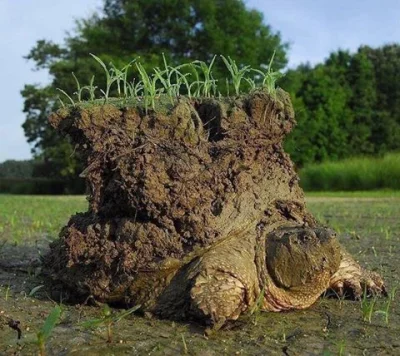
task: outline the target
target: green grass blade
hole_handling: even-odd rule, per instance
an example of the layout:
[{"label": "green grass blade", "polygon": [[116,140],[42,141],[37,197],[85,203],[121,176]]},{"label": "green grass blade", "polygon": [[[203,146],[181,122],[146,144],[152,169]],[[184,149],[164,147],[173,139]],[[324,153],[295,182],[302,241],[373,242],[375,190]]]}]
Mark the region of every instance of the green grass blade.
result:
[{"label": "green grass blade", "polygon": [[75,107],[75,103],[73,99],[63,90],[59,88],[56,89],[66,96],[71,103],[71,105]]},{"label": "green grass blade", "polygon": [[57,323],[58,323],[61,316],[62,310],[60,306],[56,305],[52,310],[46,319],[41,329],[38,333],[38,339],[45,341],[48,339]]},{"label": "green grass blade", "polygon": [[91,53],[89,54],[101,65],[104,70],[104,71],[106,74],[107,78],[111,77],[110,76],[109,72],[106,65],[105,64],[100,58]]},{"label": "green grass blade", "polygon": [[81,102],[81,95],[82,91],[81,86],[78,79],[77,78],[74,73],[73,71],[72,74],[72,75],[75,80],[77,87],[77,91],[76,93],[78,97],[78,102]]},{"label": "green grass blade", "polygon": [[36,295],[34,294],[45,286],[43,285],[39,285],[35,287],[30,291],[31,292],[27,295],[30,297]]},{"label": "green grass blade", "polygon": [[80,326],[86,329],[95,328],[96,328],[101,325],[105,324],[106,320],[106,318],[101,318],[97,319],[94,319],[82,322],[77,325]]},{"label": "green grass blade", "polygon": [[113,319],[114,322],[118,322],[136,311],[141,308],[141,305],[137,305],[125,311],[120,313],[116,316]]}]

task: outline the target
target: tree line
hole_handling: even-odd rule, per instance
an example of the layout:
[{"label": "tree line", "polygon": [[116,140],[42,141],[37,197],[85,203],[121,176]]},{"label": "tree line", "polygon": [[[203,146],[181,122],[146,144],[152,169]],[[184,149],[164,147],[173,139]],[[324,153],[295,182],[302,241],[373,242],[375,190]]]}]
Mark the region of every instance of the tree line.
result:
[{"label": "tree line", "polygon": [[387,152],[400,150],[400,45],[392,44],[373,49],[367,46],[361,46],[356,53],[340,50],[331,54],[327,60],[315,66],[302,65],[288,72],[282,84],[283,88],[290,92],[296,112],[298,125],[286,143],[287,149],[296,163],[301,166],[314,162],[333,161],[355,156],[368,155],[382,155]]},{"label": "tree line", "polygon": [[[274,52],[273,70],[284,70],[286,75],[278,84],[291,94],[297,117],[298,125],[286,142],[286,148],[299,168],[309,163],[340,159],[364,154],[379,155],[399,148],[400,118],[400,46],[396,44],[375,48],[363,46],[355,53],[340,50],[331,54],[325,62],[314,66],[307,64],[285,71],[288,60],[289,45],[282,40],[281,35],[265,23],[262,13],[256,10],[247,8],[243,0],[164,0],[104,0],[102,11],[77,21],[74,32],[68,35],[62,45],[39,39],[26,57],[33,62],[34,68],[47,70],[53,78],[51,83],[45,86],[26,84],[21,93],[24,99],[24,110],[26,117],[23,127],[35,159],[41,162],[44,174],[59,178],[76,177],[82,168],[80,161],[68,140],[60,137],[49,126],[47,119],[50,113],[59,107],[57,87],[71,94],[77,89],[72,72],[85,86],[95,74],[95,85],[102,87],[105,80],[101,69],[88,54],[93,52],[105,62],[112,62],[119,68],[139,56],[147,69],[163,65],[162,53],[172,65],[197,60],[210,61],[215,53],[232,57],[238,65],[248,65],[266,69]],[[226,67],[221,63],[216,65],[216,79],[226,77]]]}]

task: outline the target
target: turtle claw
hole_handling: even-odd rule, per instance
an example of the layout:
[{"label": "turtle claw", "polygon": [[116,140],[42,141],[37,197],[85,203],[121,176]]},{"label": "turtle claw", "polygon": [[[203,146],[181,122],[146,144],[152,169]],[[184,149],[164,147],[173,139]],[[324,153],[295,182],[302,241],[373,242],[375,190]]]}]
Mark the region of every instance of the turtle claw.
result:
[{"label": "turtle claw", "polygon": [[365,271],[363,271],[364,279],[362,284],[365,286],[365,290],[367,291],[367,295],[381,295],[386,297],[388,295],[385,284],[383,280],[380,276],[380,275],[375,272]]},{"label": "turtle claw", "polygon": [[348,253],[344,252],[342,258],[338,271],[331,277],[329,288],[340,298],[350,294],[355,300],[360,300],[364,294],[368,297],[374,295],[383,296],[387,296],[387,291],[383,280],[379,274],[363,269]]}]

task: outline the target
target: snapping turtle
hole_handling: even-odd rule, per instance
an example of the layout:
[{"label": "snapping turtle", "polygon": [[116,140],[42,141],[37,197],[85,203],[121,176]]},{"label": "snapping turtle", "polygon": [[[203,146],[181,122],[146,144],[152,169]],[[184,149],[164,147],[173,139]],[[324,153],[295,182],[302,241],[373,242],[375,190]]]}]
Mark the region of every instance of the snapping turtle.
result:
[{"label": "snapping turtle", "polygon": [[89,211],[72,217],[44,260],[45,269],[51,278],[82,298],[91,295],[99,301],[141,305],[143,310],[168,318],[196,318],[219,325],[225,321],[235,319],[259,303],[262,310],[275,311],[308,308],[326,289],[334,289],[340,296],[348,289],[356,299],[365,291],[384,294],[385,286],[379,275],[362,269],[340,245],[333,230],[318,224],[305,207],[304,197],[290,158],[283,150],[282,142],[295,123],[293,110],[287,93],[279,89],[274,97],[263,91],[256,91],[236,98],[210,99],[178,98],[173,105],[160,99],[157,109],[147,112],[138,103],[121,109],[115,104],[84,106],[59,111],[50,117],[51,124],[63,134],[68,134],[87,163],[87,167],[82,174],[87,180],[89,192]]}]

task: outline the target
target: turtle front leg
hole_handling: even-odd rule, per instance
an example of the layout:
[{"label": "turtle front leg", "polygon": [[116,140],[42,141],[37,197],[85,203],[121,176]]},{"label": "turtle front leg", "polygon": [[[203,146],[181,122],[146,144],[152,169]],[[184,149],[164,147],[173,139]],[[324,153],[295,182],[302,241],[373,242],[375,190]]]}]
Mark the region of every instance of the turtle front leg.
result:
[{"label": "turtle front leg", "polygon": [[195,284],[191,290],[190,295],[192,302],[191,308],[195,315],[203,319],[215,329],[219,329],[228,320],[234,320],[238,318],[242,312],[247,309],[246,294],[246,288],[242,281],[234,275],[220,271],[211,271],[204,270],[195,280]]},{"label": "turtle front leg", "polygon": [[373,294],[382,295],[386,295],[386,288],[383,280],[377,273],[369,271],[361,267],[353,258],[349,253],[342,248],[341,254],[342,256],[338,271],[331,277],[329,289],[333,290],[340,298],[346,294],[355,298],[356,299],[360,299],[365,291],[369,295]]},{"label": "turtle front leg", "polygon": [[204,320],[214,328],[219,328],[228,320],[235,320],[252,305],[259,294],[259,288],[256,267],[254,261],[254,238],[248,235],[246,236],[236,236],[215,246],[204,254],[191,268],[190,276],[193,284],[190,292],[191,304],[190,308],[193,316]]}]

